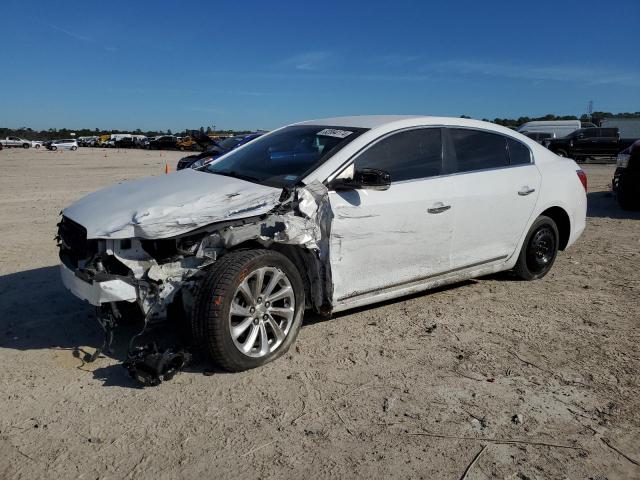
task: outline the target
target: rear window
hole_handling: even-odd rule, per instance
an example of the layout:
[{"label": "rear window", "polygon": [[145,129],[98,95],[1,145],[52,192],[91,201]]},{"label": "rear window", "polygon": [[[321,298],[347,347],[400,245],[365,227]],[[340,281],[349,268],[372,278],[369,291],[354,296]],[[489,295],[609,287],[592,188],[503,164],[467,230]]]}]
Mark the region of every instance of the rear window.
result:
[{"label": "rear window", "polygon": [[457,172],[466,172],[484,169],[505,167],[510,164],[507,148],[506,137],[498,134],[470,129],[450,129],[450,135],[454,145],[457,162]]},{"label": "rear window", "polygon": [[528,147],[522,143],[516,140],[511,138],[507,138],[508,152],[511,165],[518,165],[527,164],[531,163],[531,156],[530,151]]}]

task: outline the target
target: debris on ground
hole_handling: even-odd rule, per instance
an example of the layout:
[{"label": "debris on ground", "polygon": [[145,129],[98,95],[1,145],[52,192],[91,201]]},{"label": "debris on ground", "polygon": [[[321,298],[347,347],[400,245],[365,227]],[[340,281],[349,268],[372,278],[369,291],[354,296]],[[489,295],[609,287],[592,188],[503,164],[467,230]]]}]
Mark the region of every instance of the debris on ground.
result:
[{"label": "debris on ground", "polygon": [[123,365],[128,371],[130,376],[145,386],[157,386],[163,381],[169,381],[181,370],[190,363],[192,357],[191,354],[183,350],[175,351],[171,349],[160,351],[155,343],[151,343],[145,346],[136,347],[129,355]]}]

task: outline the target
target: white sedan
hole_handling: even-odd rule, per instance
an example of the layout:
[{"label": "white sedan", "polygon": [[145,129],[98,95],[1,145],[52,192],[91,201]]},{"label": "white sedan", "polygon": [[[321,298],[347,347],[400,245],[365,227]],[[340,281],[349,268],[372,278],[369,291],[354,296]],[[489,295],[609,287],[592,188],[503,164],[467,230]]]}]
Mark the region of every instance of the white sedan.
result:
[{"label": "white sedan", "polygon": [[76,139],[61,139],[59,140],[55,140],[47,143],[46,148],[53,151],[60,150],[70,150],[74,151],[78,149],[78,144]]},{"label": "white sedan", "polygon": [[511,270],[523,280],[539,279],[548,273],[558,253],[574,243],[586,227],[586,176],[573,160],[561,158],[525,136],[497,125],[468,119],[419,116],[358,116],[314,120],[283,127],[228,153],[204,167],[119,184],[83,198],[64,210],[59,232],[62,281],[75,295],[99,307],[110,319],[123,315],[122,303],[136,305],[147,323],[165,319],[172,304],[190,316],[194,341],[218,366],[234,371],[257,367],[283,354],[294,341],[306,310],[329,314],[500,271]]}]

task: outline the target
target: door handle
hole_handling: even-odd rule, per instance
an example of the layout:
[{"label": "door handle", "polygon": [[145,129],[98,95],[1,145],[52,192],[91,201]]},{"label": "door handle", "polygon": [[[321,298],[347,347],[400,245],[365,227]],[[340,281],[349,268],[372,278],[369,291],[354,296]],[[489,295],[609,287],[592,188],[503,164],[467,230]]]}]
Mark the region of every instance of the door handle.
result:
[{"label": "door handle", "polygon": [[440,202],[439,202],[430,208],[427,209],[428,213],[432,214],[436,214],[441,213],[451,208],[451,206],[449,205],[445,205]]},{"label": "door handle", "polygon": [[532,187],[524,186],[526,187],[522,187],[521,190],[518,191],[518,195],[523,196],[525,196],[535,192],[535,188],[530,188]]}]

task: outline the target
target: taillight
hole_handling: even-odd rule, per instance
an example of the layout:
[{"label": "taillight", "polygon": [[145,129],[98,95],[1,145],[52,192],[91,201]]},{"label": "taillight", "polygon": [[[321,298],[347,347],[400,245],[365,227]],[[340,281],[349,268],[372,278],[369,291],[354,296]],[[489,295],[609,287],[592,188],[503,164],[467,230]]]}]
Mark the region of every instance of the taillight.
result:
[{"label": "taillight", "polygon": [[585,192],[587,192],[587,177],[585,173],[582,169],[577,169],[576,172],[584,188]]}]

